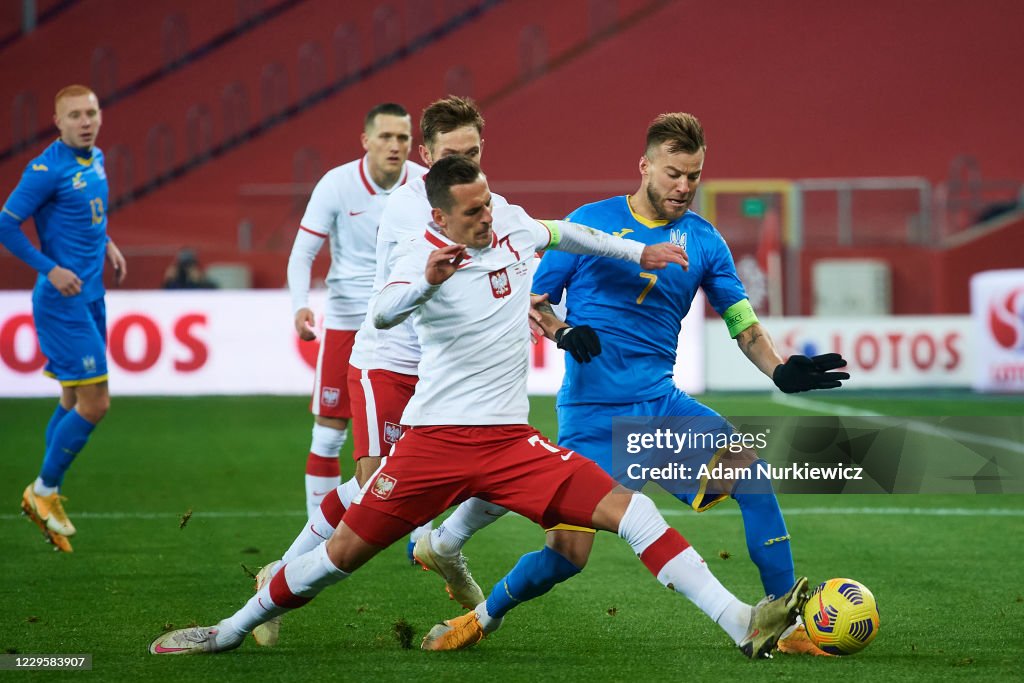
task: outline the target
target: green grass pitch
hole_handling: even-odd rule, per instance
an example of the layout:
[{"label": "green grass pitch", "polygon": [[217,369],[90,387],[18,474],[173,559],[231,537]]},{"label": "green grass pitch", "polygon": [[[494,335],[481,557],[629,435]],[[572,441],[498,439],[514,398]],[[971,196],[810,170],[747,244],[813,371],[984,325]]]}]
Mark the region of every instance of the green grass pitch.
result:
[{"label": "green grass pitch", "polygon": [[[351,579],[328,590],[307,607],[285,616],[280,646],[261,650],[250,639],[238,651],[215,657],[152,657],[146,646],[164,627],[213,622],[233,612],[251,593],[250,571],[280,554],[303,523],[302,475],[311,422],[304,397],[115,398],[113,409],[67,477],[68,510],[79,529],[72,556],[52,552],[34,526],[17,514],[20,492],[38,471],[43,428],[54,403],[50,400],[0,400],[0,622],[0,654],[93,654],[93,672],[47,672],[47,680],[158,681],[588,680],[856,680],[860,681],[1021,680],[1024,650],[1024,495],[782,496],[798,571],[815,582],[834,576],[854,577],[873,589],[881,611],[880,635],[864,652],[853,657],[824,659],[777,655],[772,661],[748,662],[692,604],[659,586],[619,538],[601,533],[584,574],[510,613],[503,628],[471,651],[426,654],[415,647],[434,622],[462,612],[445,594],[438,577],[407,565],[404,544],[386,550]],[[761,596],[756,571],[748,559],[737,509],[731,502],[698,516],[664,495],[654,497],[669,521],[701,552],[717,576],[741,598],[753,602]],[[977,398],[968,394],[836,394],[813,397],[819,410],[852,408],[894,415],[1024,415],[1024,399]],[[480,534],[465,549],[476,577],[487,591],[522,554],[542,546],[543,532],[523,518],[510,516]],[[725,415],[764,415],[806,411],[765,395],[707,395],[704,400]],[[557,434],[552,399],[533,399],[532,422],[551,436]],[[403,650],[393,630],[402,619],[414,628],[413,648]]]}]

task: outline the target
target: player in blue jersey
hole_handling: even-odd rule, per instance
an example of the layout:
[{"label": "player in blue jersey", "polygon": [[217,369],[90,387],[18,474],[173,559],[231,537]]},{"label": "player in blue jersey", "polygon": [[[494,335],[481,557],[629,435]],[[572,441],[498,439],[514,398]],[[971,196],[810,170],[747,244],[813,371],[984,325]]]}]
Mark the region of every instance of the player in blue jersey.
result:
[{"label": "player in blue jersey", "polygon": [[[846,365],[838,353],[815,357],[793,356],[785,363],[755,315],[737,274],[729,248],[714,226],[689,209],[701,178],[706,148],[701,124],[690,114],[674,113],[658,116],[648,128],[645,152],[639,163],[641,182],[638,192],[586,205],[571,213],[568,220],[649,244],[670,240],[685,248],[689,261],[688,269],[674,266],[654,274],[632,265],[599,258],[551,252],[543,257],[532,288],[556,304],[566,295],[567,324],[553,332],[560,348],[568,348],[565,377],[557,399],[560,444],[591,458],[624,484],[623,473],[612,459],[612,418],[623,416],[676,416],[675,426],[692,419],[701,432],[709,427],[731,429],[719,415],[676,387],[673,377],[681,321],[688,312],[698,288],[702,288],[748,359],[784,392],[837,387],[850,375],[832,371]],[[503,615],[520,602],[539,596],[582,570],[592,549],[594,531],[561,525],[549,530],[545,549],[524,556],[475,611],[436,626],[423,644],[427,649],[455,649],[470,645],[498,626]],[[795,575],[787,528],[770,482],[756,477],[749,479],[714,481],[674,494],[697,511],[704,511],[730,495],[740,504],[750,558],[757,564],[766,595],[782,595],[793,585]],[[752,450],[722,450],[695,455],[726,466],[726,472],[760,463]],[[801,630],[779,645],[785,651],[811,652],[817,650]]]},{"label": "player in blue jersey", "polygon": [[[72,552],[68,538],[76,532],[63,507],[60,491],[66,471],[108,409],[110,401],[107,380],[105,304],[102,277],[105,258],[110,260],[118,285],[127,274],[125,258],[107,234],[108,185],[101,151],[94,146],[103,120],[97,97],[88,87],[73,84],[60,90],[55,97],[55,123],[61,136],[28,164],[22,178],[0,211],[0,241],[11,252],[38,272],[33,294],[33,316],[40,347],[48,361],[44,372],[61,382],[61,398],[45,429],[45,453],[39,477],[23,491],[22,509],[60,551]],[[33,216],[41,248],[37,249],[21,230],[21,223]]]}]

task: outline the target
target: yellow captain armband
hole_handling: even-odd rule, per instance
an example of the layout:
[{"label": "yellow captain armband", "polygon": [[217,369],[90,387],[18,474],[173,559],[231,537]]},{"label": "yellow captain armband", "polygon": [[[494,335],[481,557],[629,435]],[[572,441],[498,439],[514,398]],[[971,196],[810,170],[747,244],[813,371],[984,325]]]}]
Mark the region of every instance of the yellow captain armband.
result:
[{"label": "yellow captain armband", "polygon": [[545,226],[550,234],[550,240],[547,246],[547,248],[557,247],[561,239],[561,234],[558,225],[559,221],[553,220],[539,220],[538,222]]},{"label": "yellow captain armband", "polygon": [[757,317],[748,299],[744,299],[735,303],[726,310],[722,317],[726,323],[731,338],[735,338],[746,329],[759,322]]}]

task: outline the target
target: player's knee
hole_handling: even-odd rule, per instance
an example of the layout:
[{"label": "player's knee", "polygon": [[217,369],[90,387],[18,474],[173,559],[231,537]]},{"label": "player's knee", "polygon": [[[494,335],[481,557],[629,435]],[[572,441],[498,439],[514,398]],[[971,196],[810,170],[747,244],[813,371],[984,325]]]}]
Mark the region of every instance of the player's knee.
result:
[{"label": "player's knee", "polygon": [[326,542],[327,556],[335,567],[347,573],[352,573],[364,564],[381,550],[379,548],[364,541],[342,522]]},{"label": "player's knee", "polygon": [[109,410],[110,406],[110,397],[106,392],[85,396],[79,396],[78,400],[76,404],[76,409],[82,417],[93,424],[99,423],[105,416]]},{"label": "player's knee", "polygon": [[578,531],[572,532],[549,532],[546,547],[566,560],[573,565],[577,573],[586,566],[593,545],[594,533]]}]

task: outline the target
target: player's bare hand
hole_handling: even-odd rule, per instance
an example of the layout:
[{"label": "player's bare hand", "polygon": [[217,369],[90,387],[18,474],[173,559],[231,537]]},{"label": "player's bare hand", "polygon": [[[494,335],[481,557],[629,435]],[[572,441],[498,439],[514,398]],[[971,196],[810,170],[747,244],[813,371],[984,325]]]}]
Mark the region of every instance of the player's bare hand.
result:
[{"label": "player's bare hand", "polygon": [[108,240],[106,248],[106,255],[114,270],[115,285],[120,286],[126,278],[127,272],[127,267],[126,260],[122,253],[112,240]]},{"label": "player's bare hand", "polygon": [[440,285],[453,275],[458,268],[463,259],[467,257],[464,244],[455,244],[446,246],[433,251],[428,258],[425,271],[426,280],[431,285]]},{"label": "player's bare hand", "polygon": [[547,304],[548,298],[548,294],[530,294],[531,307],[528,313],[528,318],[531,335],[531,342],[536,345],[545,334],[545,332],[541,324],[543,319],[543,314],[537,307]]},{"label": "player's bare hand", "polygon": [[312,341],[316,339],[316,334],[314,329],[315,323],[315,314],[310,308],[301,308],[295,314],[294,322],[296,331],[301,340],[306,341]]},{"label": "player's bare hand", "polygon": [[684,270],[688,270],[688,257],[685,251],[680,246],[667,242],[646,246],[642,252],[640,264],[642,268],[653,270],[662,269],[673,263],[680,265]]},{"label": "player's bare hand", "polygon": [[72,271],[56,265],[47,275],[49,282],[64,296],[71,296],[78,295],[81,291],[82,282],[76,274]]}]

